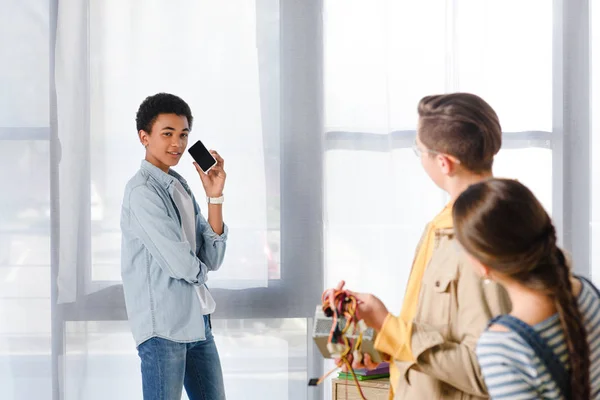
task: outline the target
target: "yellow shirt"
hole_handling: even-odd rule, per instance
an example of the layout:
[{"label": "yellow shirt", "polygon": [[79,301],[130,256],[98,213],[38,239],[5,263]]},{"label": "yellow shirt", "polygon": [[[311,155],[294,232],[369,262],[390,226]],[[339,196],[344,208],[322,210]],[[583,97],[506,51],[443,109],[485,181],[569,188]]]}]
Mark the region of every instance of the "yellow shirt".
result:
[{"label": "yellow shirt", "polygon": [[[412,322],[416,313],[421,284],[425,270],[433,254],[435,233],[438,229],[453,228],[452,213],[452,204],[448,204],[428,225],[424,238],[417,252],[407,286],[401,312],[398,317],[388,314],[374,344],[377,350],[390,356],[396,361],[415,361],[411,349]],[[390,364],[390,378],[393,392],[397,391],[396,385],[399,380],[399,372],[392,360]]]}]

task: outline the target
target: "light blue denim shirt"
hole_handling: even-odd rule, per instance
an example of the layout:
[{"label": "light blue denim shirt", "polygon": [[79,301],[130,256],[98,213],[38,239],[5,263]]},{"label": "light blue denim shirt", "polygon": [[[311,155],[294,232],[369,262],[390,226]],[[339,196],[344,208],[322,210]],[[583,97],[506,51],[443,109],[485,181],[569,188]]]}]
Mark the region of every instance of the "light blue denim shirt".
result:
[{"label": "light blue denim shirt", "polygon": [[[190,342],[205,340],[205,325],[195,285],[203,285],[207,280],[207,272],[219,269],[224,257],[228,228],[224,225],[224,233],[219,236],[212,229],[202,214],[185,180],[171,169],[168,174],[146,161],[142,161],[141,168],[126,185],[121,214],[122,245],[121,254],[121,270],[128,317],[137,346],[151,337],[159,337],[178,342]],[[196,241],[198,252],[194,254],[189,244],[183,237],[179,212],[173,200],[174,184],[177,179],[193,198],[196,220]]]}]

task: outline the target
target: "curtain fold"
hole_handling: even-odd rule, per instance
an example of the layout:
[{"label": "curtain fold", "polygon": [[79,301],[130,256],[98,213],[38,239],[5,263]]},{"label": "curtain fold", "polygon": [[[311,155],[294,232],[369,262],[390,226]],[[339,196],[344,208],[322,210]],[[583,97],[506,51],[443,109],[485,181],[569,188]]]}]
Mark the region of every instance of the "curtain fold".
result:
[{"label": "curtain fold", "polygon": [[89,11],[87,2],[75,0],[60,0],[58,10],[55,52],[55,71],[57,130],[60,149],[60,158],[58,174],[50,179],[59,179],[59,192],[52,195],[58,196],[60,233],[59,246],[58,303],[75,302],[79,296],[84,295],[85,277],[91,262],[91,235],[90,168],[90,96],[88,55],[89,51]]}]

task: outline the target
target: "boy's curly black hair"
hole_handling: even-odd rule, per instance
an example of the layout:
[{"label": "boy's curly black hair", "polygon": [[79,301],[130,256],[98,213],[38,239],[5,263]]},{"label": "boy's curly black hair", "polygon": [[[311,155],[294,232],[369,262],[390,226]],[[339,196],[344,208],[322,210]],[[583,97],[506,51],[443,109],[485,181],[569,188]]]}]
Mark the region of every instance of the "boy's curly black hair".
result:
[{"label": "boy's curly black hair", "polygon": [[139,108],[136,115],[136,124],[138,132],[142,130],[148,133],[151,133],[152,126],[160,114],[175,114],[179,116],[186,116],[190,129],[192,128],[193,118],[189,105],[179,97],[168,93],[159,93],[152,96],[147,97],[142,103]]}]

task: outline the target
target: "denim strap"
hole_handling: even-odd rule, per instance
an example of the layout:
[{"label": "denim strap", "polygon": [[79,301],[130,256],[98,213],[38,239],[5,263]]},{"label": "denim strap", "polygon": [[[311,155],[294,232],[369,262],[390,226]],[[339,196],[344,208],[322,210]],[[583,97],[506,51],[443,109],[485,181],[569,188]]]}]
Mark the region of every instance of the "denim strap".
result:
[{"label": "denim strap", "polygon": [[557,385],[564,398],[569,400],[571,395],[570,382],[570,375],[566,370],[563,364],[541,336],[530,326],[521,320],[510,315],[501,315],[491,320],[490,325],[495,324],[501,325],[511,330],[519,335],[524,340],[525,340],[548,370],[553,380]]}]

